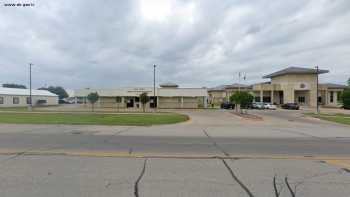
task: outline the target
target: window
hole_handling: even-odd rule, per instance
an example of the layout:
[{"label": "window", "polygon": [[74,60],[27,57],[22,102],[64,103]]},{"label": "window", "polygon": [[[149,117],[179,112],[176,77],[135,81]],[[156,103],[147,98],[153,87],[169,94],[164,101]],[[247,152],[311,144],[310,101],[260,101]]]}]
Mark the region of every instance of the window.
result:
[{"label": "window", "polygon": [[0,104],[4,104],[4,97],[0,97]]},{"label": "window", "polygon": [[46,104],[47,102],[47,100],[38,100],[37,103],[37,104],[41,105],[39,104]]},{"label": "window", "polygon": [[19,101],[20,103],[19,97],[13,97],[13,104],[19,104]]},{"label": "window", "polygon": [[299,96],[298,98],[298,102],[301,103],[305,103],[305,97],[303,96]]},{"label": "window", "polygon": [[334,92],[332,90],[330,93],[330,102],[333,103],[334,101]]},{"label": "window", "polygon": [[116,103],[121,103],[122,102],[122,98],[120,97],[116,97]]},{"label": "window", "polygon": [[26,103],[29,104],[31,104],[31,100],[30,97],[27,97],[26,99]]}]

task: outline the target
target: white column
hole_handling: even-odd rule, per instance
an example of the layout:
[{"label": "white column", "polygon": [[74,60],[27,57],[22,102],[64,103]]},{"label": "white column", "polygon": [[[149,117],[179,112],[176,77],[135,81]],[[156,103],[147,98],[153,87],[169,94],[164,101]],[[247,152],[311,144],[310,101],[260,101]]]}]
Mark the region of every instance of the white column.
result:
[{"label": "white column", "polygon": [[260,90],[260,102],[263,102],[263,90]]},{"label": "white column", "polygon": [[183,97],[181,97],[181,108],[183,108],[183,105],[184,101]]},{"label": "white column", "polygon": [[125,105],[125,98],[123,97],[121,97],[121,104],[120,107],[121,105],[124,109]]},{"label": "white column", "polygon": [[98,106],[100,109],[101,105],[101,96],[98,100]]}]

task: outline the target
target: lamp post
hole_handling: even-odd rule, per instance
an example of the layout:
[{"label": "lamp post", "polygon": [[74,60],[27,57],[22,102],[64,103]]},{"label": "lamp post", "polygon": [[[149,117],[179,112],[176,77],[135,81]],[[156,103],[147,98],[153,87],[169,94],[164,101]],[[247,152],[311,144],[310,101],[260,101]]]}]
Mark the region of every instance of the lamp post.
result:
[{"label": "lamp post", "polygon": [[319,113],[319,108],[318,97],[319,91],[318,88],[319,84],[318,80],[319,82],[318,76],[319,72],[319,68],[320,67],[316,66],[316,76],[317,74],[316,81],[316,111],[318,115]]},{"label": "lamp post", "polygon": [[156,69],[156,65],[153,65],[153,75],[154,73],[153,80],[153,97],[154,95],[153,100],[153,106],[156,111],[157,105],[156,107],[157,103],[156,98],[156,94],[155,90],[156,92],[155,81],[155,77]]},{"label": "lamp post", "polygon": [[29,108],[28,106],[29,111],[32,111],[32,106],[33,108],[32,101],[32,65],[34,64],[30,63],[29,64],[29,83],[30,91],[29,89],[30,94],[29,99]]}]

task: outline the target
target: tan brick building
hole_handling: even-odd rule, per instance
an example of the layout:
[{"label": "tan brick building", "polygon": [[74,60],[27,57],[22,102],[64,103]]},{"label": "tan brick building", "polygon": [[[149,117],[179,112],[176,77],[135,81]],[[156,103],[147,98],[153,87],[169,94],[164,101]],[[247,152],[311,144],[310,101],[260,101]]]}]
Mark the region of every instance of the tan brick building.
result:
[{"label": "tan brick building", "polygon": [[[303,106],[308,106],[315,107],[318,101],[321,105],[333,107],[339,106],[338,101],[338,95],[344,90],[346,86],[342,85],[328,83],[324,84],[318,84],[318,97],[317,94],[317,75],[330,72],[327,70],[320,70],[297,67],[290,67],[262,77],[264,78],[270,78],[269,82],[260,83],[250,86],[239,84],[235,84],[241,87],[245,87],[242,90],[251,92],[254,96],[256,102],[265,102],[277,104],[290,103],[297,103]],[[233,92],[228,86],[219,86],[222,88],[213,88],[208,90],[209,96],[209,101],[216,104],[228,99],[229,95],[238,90],[236,87]]]},{"label": "tan brick building", "polygon": [[155,96],[154,98],[153,87],[130,87],[111,89],[86,89],[74,90],[75,94],[76,102],[85,104],[89,104],[86,98],[89,93],[93,92],[97,92],[100,97],[96,104],[98,107],[111,108],[141,108],[142,106],[139,96],[143,93],[146,92],[150,98],[150,103],[149,101],[146,105],[147,108],[207,108],[208,94],[206,88],[179,88],[178,85],[170,83],[164,83],[166,84],[161,84],[159,88],[156,88]]}]

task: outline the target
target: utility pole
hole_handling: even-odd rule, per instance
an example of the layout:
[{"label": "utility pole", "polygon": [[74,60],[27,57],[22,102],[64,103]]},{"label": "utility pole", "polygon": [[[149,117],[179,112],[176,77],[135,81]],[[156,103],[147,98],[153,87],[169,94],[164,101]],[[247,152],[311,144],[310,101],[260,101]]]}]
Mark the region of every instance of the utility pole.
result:
[{"label": "utility pole", "polygon": [[240,93],[240,84],[241,72],[239,72],[239,76],[238,85],[238,90]]},{"label": "utility pole", "polygon": [[157,105],[156,107],[157,103],[156,98],[156,94],[155,90],[156,92],[155,81],[156,67],[156,65],[153,65],[154,69],[152,70],[154,71],[153,74],[154,74],[153,81],[153,93],[154,93],[153,97],[154,95],[153,100],[153,106],[156,111]]},{"label": "utility pole", "polygon": [[318,115],[319,113],[319,108],[318,97],[319,91],[318,88],[319,84],[318,80],[319,82],[318,76],[319,72],[319,68],[320,67],[316,66],[316,75],[317,73],[316,82],[316,109],[317,107],[316,111]]},{"label": "utility pole", "polygon": [[29,82],[30,90],[29,90],[30,92],[29,103],[30,101],[29,106],[29,111],[32,111],[32,106],[33,108],[32,101],[32,65],[34,64],[30,63],[29,64]]}]

